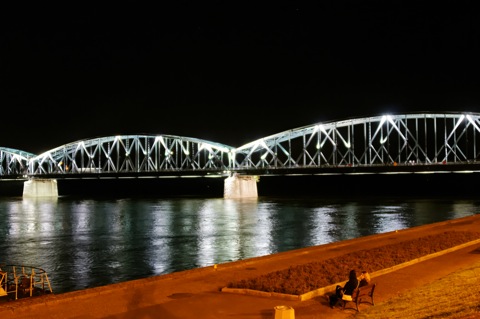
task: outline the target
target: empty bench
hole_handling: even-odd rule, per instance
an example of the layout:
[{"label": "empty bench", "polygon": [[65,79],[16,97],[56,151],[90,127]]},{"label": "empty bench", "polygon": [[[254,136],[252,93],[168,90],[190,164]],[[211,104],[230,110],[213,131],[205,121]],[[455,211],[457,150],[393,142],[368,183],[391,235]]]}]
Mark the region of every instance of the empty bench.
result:
[{"label": "empty bench", "polygon": [[[352,299],[351,301],[347,300],[342,300],[343,302],[343,309],[355,309],[358,313],[359,311],[359,306],[361,303],[365,303],[369,304],[374,305],[374,292],[376,287],[376,283],[371,283],[371,284],[357,288],[354,291],[352,295]],[[347,303],[349,306],[350,302],[355,304],[355,308],[347,308]]]}]

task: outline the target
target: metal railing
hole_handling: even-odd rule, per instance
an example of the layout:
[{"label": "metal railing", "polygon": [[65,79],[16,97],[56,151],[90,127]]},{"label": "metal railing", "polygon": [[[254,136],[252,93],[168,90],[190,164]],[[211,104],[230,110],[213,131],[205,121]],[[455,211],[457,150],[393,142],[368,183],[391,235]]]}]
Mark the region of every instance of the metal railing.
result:
[{"label": "metal railing", "polygon": [[51,285],[46,271],[40,268],[31,266],[19,265],[0,264],[0,297],[3,296],[16,300],[21,298],[37,296],[45,294],[52,293]]}]

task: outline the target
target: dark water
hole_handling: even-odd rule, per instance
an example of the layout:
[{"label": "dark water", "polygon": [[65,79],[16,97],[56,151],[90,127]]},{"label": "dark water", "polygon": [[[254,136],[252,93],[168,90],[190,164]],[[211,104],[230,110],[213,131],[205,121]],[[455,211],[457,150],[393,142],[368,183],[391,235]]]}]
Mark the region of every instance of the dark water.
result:
[{"label": "dark water", "polygon": [[422,198],[375,197],[338,198],[271,196],[261,196],[257,199],[243,200],[228,200],[221,197],[207,198],[184,197],[160,198],[78,198],[62,196],[55,200],[39,199],[25,199],[17,197],[0,197],[0,263],[32,265],[45,269],[49,275],[55,294],[216,264],[333,242],[469,216],[480,213],[480,200],[469,198],[428,197]]}]

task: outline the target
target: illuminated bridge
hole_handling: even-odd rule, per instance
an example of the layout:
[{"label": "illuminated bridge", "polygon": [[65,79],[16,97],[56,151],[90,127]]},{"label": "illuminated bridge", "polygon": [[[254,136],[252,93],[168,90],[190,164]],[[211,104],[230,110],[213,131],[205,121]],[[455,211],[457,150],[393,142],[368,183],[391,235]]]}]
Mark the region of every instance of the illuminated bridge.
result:
[{"label": "illuminated bridge", "polygon": [[233,174],[262,176],[277,175],[293,176],[300,175],[385,173],[419,172],[478,171],[480,147],[480,113],[416,113],[357,118],[314,124],[289,130],[259,139],[238,147],[195,138],[170,135],[128,135],[103,137],[78,141],[57,147],[38,155],[9,148],[0,148],[0,178],[29,180],[39,178],[67,179],[72,178],[107,178],[213,176],[227,177]]}]

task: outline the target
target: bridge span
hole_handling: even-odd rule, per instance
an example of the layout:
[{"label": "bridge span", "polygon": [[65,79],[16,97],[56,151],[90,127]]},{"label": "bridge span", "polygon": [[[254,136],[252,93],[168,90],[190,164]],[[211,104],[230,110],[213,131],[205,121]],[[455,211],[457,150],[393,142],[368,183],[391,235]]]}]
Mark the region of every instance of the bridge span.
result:
[{"label": "bridge span", "polygon": [[62,145],[38,155],[9,148],[0,148],[0,179],[22,179],[27,181],[39,179],[133,178],[148,177],[206,177],[213,176],[226,178],[233,175],[281,176],[340,174],[380,174],[458,172],[478,171],[480,146],[480,113],[453,113],[426,113],[394,114],[341,120],[314,124],[289,130],[259,139],[238,147],[195,138],[170,135],[134,135],[112,136],[82,140]]}]

